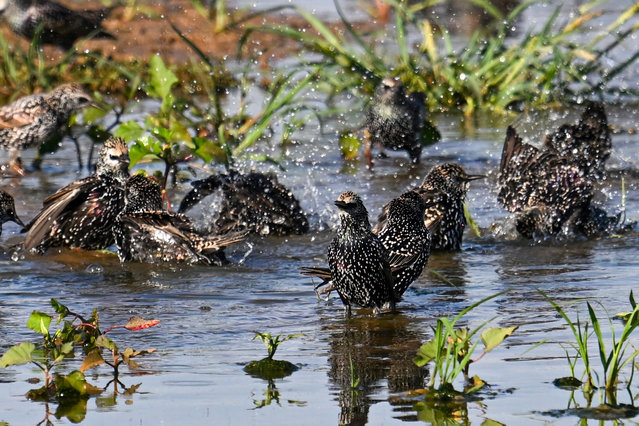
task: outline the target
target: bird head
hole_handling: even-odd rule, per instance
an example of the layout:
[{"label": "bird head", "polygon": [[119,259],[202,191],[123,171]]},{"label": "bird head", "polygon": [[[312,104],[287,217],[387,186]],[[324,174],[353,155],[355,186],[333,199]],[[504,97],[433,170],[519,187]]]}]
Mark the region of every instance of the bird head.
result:
[{"label": "bird head", "polygon": [[339,210],[340,218],[343,220],[350,218],[356,222],[364,222],[368,223],[368,213],[360,197],[355,193],[351,191],[346,191],[339,196],[335,203]]},{"label": "bird head", "polygon": [[469,183],[474,180],[486,177],[483,175],[468,175],[460,165],[455,163],[448,163],[435,166],[428,174],[424,180],[423,186],[442,191],[450,195],[457,197],[464,198],[469,188]]},{"label": "bird head", "polygon": [[110,137],[104,144],[100,151],[96,169],[97,175],[102,176],[110,176],[120,180],[123,184],[129,176],[128,170],[130,163],[128,148],[124,140],[117,137]]}]

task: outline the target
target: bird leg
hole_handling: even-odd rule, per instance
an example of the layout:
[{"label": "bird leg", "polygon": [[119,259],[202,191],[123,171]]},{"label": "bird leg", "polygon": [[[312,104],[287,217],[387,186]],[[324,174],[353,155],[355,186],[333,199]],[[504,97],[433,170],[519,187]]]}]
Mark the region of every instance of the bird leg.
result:
[{"label": "bird leg", "polygon": [[20,151],[15,149],[10,150],[9,168],[13,170],[16,174],[22,177],[25,176],[25,172],[23,163],[20,157]]},{"label": "bird leg", "polygon": [[372,168],[373,166],[372,158],[371,153],[371,135],[368,129],[365,129],[364,131],[365,145],[364,154],[363,154],[369,168]]}]

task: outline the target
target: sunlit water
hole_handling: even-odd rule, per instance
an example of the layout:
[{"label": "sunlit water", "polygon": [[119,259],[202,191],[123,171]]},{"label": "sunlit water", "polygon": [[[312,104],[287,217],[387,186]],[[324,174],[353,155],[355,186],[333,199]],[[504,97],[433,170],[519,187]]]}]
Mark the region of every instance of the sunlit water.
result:
[{"label": "sunlit water", "polygon": [[[552,380],[570,373],[564,350],[573,341],[569,329],[536,289],[542,290],[558,303],[566,303],[572,317],[586,318],[585,299],[603,305],[610,315],[629,310],[628,294],[637,287],[639,236],[635,233],[596,240],[533,243],[493,234],[491,227],[507,223],[507,214],[496,202],[496,174],[506,126],[513,123],[534,141],[563,122],[575,120],[579,110],[537,116],[494,118],[479,116],[470,124],[458,115],[434,115],[444,140],[424,151],[422,165],[410,166],[404,153],[390,153],[390,159],[378,159],[372,172],[362,162],[346,163],[340,159],[335,130],[362,121],[356,112],[327,124],[323,135],[313,123],[295,137],[298,143],[288,147],[283,172],[257,163],[257,169],[277,171],[281,182],[290,187],[311,217],[312,231],[307,236],[252,238],[229,252],[234,264],[228,267],[121,265],[114,255],[66,253],[12,260],[8,254],[0,258],[0,352],[21,341],[36,341],[36,335],[24,326],[32,310],[51,312],[49,300],[53,297],[84,314],[97,307],[102,327],[123,323],[133,315],[162,320],[159,326],[133,333],[116,329],[111,336],[121,347],[158,348],[155,353],[139,359],[139,369],[122,368],[121,381],[127,386],[141,384],[135,394],[114,396],[113,386],[89,402],[84,424],[256,424],[283,425],[352,423],[389,424],[427,419],[403,393],[424,386],[430,378],[430,369],[414,367],[412,360],[419,345],[433,336],[431,330],[439,317],[455,315],[465,307],[497,292],[506,292],[468,313],[466,325],[476,326],[492,318],[494,326],[520,326],[508,340],[471,367],[471,371],[493,386],[480,393],[485,400],[468,404],[468,420],[475,425],[490,419],[506,424],[576,424],[577,417],[550,418],[542,412],[570,407],[571,393],[552,386]],[[407,291],[396,315],[373,316],[369,310],[356,311],[351,320],[344,319],[342,305],[335,295],[327,301],[316,299],[311,279],[300,276],[298,267],[324,264],[326,249],[338,220],[332,201],[348,188],[361,194],[373,220],[382,205],[399,193],[418,184],[433,165],[448,161],[460,162],[469,172],[487,174],[487,179],[472,182],[468,198],[472,214],[483,231],[480,237],[467,233],[461,253],[432,254],[429,266],[443,277],[427,272]],[[2,187],[16,195],[18,214],[27,221],[37,213],[43,198],[87,172],[77,171],[74,146],[67,140],[59,152],[45,158],[44,170],[19,180],[2,182]],[[621,175],[626,187],[625,209],[628,220],[639,219],[638,136],[623,132],[613,136],[613,154],[608,164],[609,177],[601,183],[599,201],[611,214],[622,208]],[[13,425],[36,424],[45,418],[46,404],[28,401],[24,393],[37,386],[26,381],[42,374],[28,365],[0,370],[0,421]],[[275,355],[301,367],[289,377],[271,382],[245,375],[243,365],[266,356],[264,344],[252,339],[256,331],[278,334],[305,333],[302,337],[283,343]],[[635,127],[636,109],[611,107],[608,120],[622,130]],[[111,378],[108,369],[99,367],[87,375],[90,382],[104,387]],[[17,226],[11,223],[4,226],[3,243],[20,238]],[[174,189],[173,198],[176,203],[188,189],[186,182]],[[360,385],[356,393],[351,390],[351,360]],[[278,158],[280,146],[258,149]],[[79,361],[68,360],[61,371],[76,369]],[[594,346],[591,351],[595,368],[602,375]],[[619,402],[630,403],[626,391],[619,391]],[[49,419],[62,425],[70,421],[51,415]],[[575,394],[576,405],[586,405],[580,394]],[[636,380],[630,389],[634,396],[639,392]],[[609,337],[607,321],[602,322],[605,336]],[[142,121],[144,113],[130,116]]]}]

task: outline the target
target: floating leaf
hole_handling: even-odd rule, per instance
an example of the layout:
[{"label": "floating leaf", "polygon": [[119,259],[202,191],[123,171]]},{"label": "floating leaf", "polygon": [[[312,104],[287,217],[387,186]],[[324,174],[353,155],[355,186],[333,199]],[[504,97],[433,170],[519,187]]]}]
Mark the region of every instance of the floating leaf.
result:
[{"label": "floating leaf", "polygon": [[35,349],[34,343],[24,342],[10,348],[5,353],[0,360],[0,367],[5,368],[12,365],[21,365],[32,361],[32,354]]},{"label": "floating leaf", "polygon": [[84,395],[87,393],[86,386],[86,380],[85,375],[80,371],[76,370],[67,375],[56,375],[55,380],[56,390],[58,395],[62,395],[69,396],[69,393],[79,395]]},{"label": "floating leaf", "polygon": [[83,362],[79,370],[83,372],[92,368],[97,366],[105,362],[104,358],[103,358],[99,349],[95,348],[88,353]]},{"label": "floating leaf", "polygon": [[46,336],[50,333],[48,331],[52,318],[52,317],[44,313],[34,310],[31,315],[27,323],[27,327],[37,332]]},{"label": "floating leaf", "polygon": [[481,336],[481,340],[485,346],[485,352],[489,352],[493,349],[500,344],[518,328],[518,326],[514,327],[504,328],[488,328],[482,331]]},{"label": "floating leaf", "polygon": [[142,329],[148,328],[157,325],[161,320],[146,320],[140,317],[131,317],[125,326],[125,328],[131,331],[136,331]]}]

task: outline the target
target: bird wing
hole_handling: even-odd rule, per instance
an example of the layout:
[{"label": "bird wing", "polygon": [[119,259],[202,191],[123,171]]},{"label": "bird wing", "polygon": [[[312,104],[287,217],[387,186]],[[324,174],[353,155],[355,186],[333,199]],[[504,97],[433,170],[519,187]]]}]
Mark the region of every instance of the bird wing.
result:
[{"label": "bird wing", "polygon": [[54,223],[67,209],[72,204],[76,201],[79,195],[86,192],[95,182],[94,178],[91,177],[71,183],[45,199],[42,210],[24,229],[29,231],[24,242],[24,246],[25,250],[29,250],[39,245],[51,229]]},{"label": "bird wing", "polygon": [[25,97],[18,100],[11,104],[1,107],[0,108],[0,129],[5,128],[12,128],[25,126],[32,123],[36,119],[45,112],[47,111],[48,107],[42,95],[37,94]]}]

